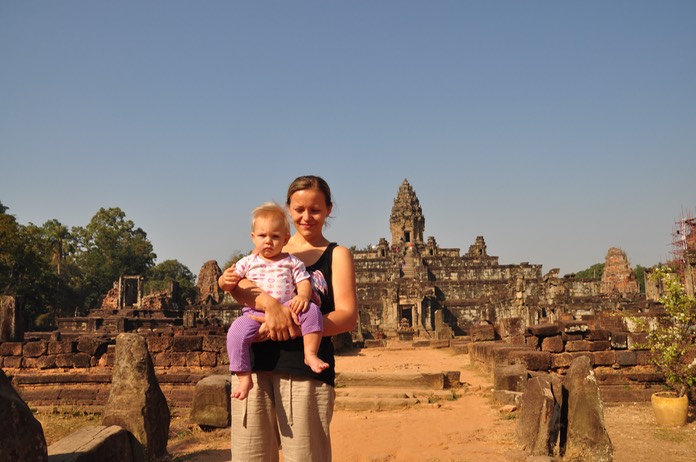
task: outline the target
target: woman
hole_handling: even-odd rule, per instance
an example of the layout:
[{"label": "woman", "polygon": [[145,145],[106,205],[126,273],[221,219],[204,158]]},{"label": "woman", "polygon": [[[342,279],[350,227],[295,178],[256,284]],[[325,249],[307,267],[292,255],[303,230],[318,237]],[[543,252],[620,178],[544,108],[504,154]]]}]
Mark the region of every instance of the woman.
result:
[{"label": "woman", "polygon": [[223,290],[230,291],[236,300],[265,313],[264,318],[255,318],[263,324],[259,332],[259,340],[272,340],[256,343],[252,346],[253,376],[254,385],[245,401],[232,400],[232,461],[278,461],[278,448],[282,445],[284,462],[331,461],[331,445],[329,427],[333,413],[335,368],[334,351],[330,336],[351,331],[357,320],[357,301],[353,260],[348,249],[330,242],[323,234],[324,225],[332,210],[331,192],[327,183],[318,176],[303,176],[294,180],[288,188],[286,205],[296,231],[283,250],[299,258],[305,265],[312,276],[313,286],[320,296],[324,325],[323,337],[318,356],[330,366],[318,375],[305,365],[303,357],[303,344],[290,310],[247,280],[240,280],[234,288],[234,269],[228,267],[217,282]]}]

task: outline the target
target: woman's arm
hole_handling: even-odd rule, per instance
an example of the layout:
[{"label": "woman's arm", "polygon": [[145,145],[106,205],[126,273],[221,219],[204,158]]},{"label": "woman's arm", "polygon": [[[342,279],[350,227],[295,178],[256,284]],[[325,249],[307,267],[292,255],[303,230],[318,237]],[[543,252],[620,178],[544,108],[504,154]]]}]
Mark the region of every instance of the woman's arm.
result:
[{"label": "woman's arm", "polygon": [[338,246],[333,250],[332,261],[332,279],[335,310],[324,316],[324,325],[323,336],[330,336],[354,330],[358,317],[358,313],[355,274],[353,258],[349,250],[343,246]]},{"label": "woman's arm", "polygon": [[299,328],[294,322],[291,311],[282,305],[274,298],[259,288],[252,282],[245,278],[238,281],[235,287],[233,284],[235,271],[233,266],[224,271],[218,280],[219,287],[228,292],[240,303],[265,313],[264,317],[249,316],[254,319],[265,324],[260,331],[261,336],[267,335],[272,340],[287,340],[301,335]]}]

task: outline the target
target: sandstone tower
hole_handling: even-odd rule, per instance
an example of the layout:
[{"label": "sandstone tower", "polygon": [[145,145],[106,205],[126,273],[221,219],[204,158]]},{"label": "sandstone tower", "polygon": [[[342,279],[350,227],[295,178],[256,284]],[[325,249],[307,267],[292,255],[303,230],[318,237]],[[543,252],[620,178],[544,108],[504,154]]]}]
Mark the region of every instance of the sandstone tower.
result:
[{"label": "sandstone tower", "polygon": [[391,246],[402,249],[413,243],[417,248],[422,249],[424,245],[423,236],[425,225],[425,221],[419,201],[413,189],[405,178],[397,193],[391,213],[390,220],[390,228],[392,237]]},{"label": "sandstone tower", "polygon": [[615,247],[609,249],[605,259],[605,265],[601,280],[601,293],[610,295],[613,294],[628,295],[639,294],[639,289],[635,274],[629,264],[628,259],[624,251]]}]

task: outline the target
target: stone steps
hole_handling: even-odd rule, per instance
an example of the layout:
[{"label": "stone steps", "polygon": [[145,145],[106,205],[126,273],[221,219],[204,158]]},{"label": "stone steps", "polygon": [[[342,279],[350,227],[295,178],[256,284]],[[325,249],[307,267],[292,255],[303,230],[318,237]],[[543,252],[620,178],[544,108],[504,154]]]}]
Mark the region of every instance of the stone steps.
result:
[{"label": "stone steps", "polygon": [[[448,373],[420,373],[346,372],[337,374],[336,385],[336,396],[335,409],[340,410],[362,411],[371,410],[377,411],[410,408],[417,405],[431,403],[442,400],[451,400],[456,398],[455,389],[449,387]],[[459,385],[457,376],[457,386]]]}]

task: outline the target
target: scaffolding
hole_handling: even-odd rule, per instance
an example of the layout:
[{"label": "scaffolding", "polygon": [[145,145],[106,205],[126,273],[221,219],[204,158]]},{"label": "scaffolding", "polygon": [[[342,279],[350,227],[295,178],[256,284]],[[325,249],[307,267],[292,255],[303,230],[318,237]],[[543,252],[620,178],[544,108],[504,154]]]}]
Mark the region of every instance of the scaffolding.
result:
[{"label": "scaffolding", "polygon": [[681,217],[675,222],[672,234],[672,242],[671,259],[683,281],[684,275],[684,271],[686,264],[686,256],[687,250],[696,250],[696,220],[693,213],[682,209]]}]

